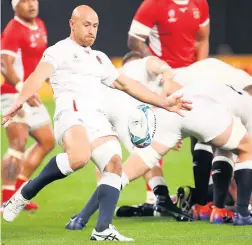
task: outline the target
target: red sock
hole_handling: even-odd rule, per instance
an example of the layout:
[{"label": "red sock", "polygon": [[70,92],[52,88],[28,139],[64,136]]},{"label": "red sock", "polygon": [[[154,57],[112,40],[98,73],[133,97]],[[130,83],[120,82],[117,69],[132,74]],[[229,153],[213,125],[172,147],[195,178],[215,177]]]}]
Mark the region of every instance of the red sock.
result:
[{"label": "red sock", "polygon": [[15,192],[15,186],[11,187],[13,186],[7,186],[9,187],[2,186],[2,203],[3,203],[7,201],[12,197]]},{"label": "red sock", "polygon": [[148,191],[152,191],[152,190],[148,183],[146,183],[146,190]]},{"label": "red sock", "polygon": [[16,187],[15,185],[16,191],[27,181],[27,180],[19,178],[18,178],[16,182]]},{"label": "red sock", "polygon": [[159,165],[162,169],[163,163],[163,159],[160,159],[159,161]]}]

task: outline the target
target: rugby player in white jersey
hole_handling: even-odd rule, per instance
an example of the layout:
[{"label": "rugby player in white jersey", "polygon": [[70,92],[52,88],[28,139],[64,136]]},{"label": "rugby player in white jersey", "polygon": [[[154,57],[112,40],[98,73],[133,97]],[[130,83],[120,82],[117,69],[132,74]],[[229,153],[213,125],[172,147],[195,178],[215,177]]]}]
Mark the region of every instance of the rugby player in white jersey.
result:
[{"label": "rugby player in white jersey", "polygon": [[27,80],[21,92],[12,108],[3,118],[2,125],[16,115],[22,106],[41,86],[44,80],[49,78],[53,89],[56,106],[54,120],[55,136],[59,144],[63,146],[64,152],[53,157],[37,177],[21,187],[19,191],[6,203],[2,217],[8,222],[12,222],[28,202],[43,188],[55,180],[62,179],[87,164],[91,157],[95,162],[99,162],[97,166],[103,174],[96,191],[99,201],[99,214],[97,224],[91,235],[91,240],[109,240],[132,241],[133,239],[122,236],[111,223],[113,215],[119,196],[121,185],[121,148],[111,125],[102,111],[100,102],[101,83],[114,88],[122,90],[144,102],[179,113],[180,109],[188,108],[188,104],[181,99],[182,95],[166,98],[153,93],[140,83],[133,80],[118,72],[104,53],[89,48],[95,40],[99,23],[97,13],[87,5],[81,5],[74,9],[72,16],[69,22],[71,31],[70,37],[57,43],[46,50],[40,63]]},{"label": "rugby player in white jersey", "polygon": [[[189,118],[180,119],[173,115],[168,114],[161,110],[155,109],[163,116],[157,115],[157,126],[154,146],[143,149],[135,149],[131,157],[124,166],[125,174],[123,174],[123,183],[128,184],[127,175],[131,181],[146,172],[149,167],[155,166],[161,156],[154,151],[153,148],[159,148],[159,153],[163,154],[176,144],[177,140],[182,137],[181,132],[195,136],[199,139],[206,142],[210,141],[217,146],[224,146],[225,150],[235,148],[239,151],[245,150],[240,156],[240,160],[245,162],[237,165],[237,170],[245,169],[242,174],[251,174],[251,169],[246,169],[249,164],[247,162],[251,162],[251,142],[245,134],[247,130],[235,119],[233,119],[233,115],[240,117],[248,130],[249,132],[251,127],[249,125],[252,121],[247,115],[241,112],[242,106],[247,103],[252,107],[252,102],[250,97],[244,95],[245,99],[241,99],[238,95],[243,92],[237,92],[232,88],[221,85],[215,85],[214,81],[209,84],[206,80],[206,87],[201,88],[200,81],[202,81],[202,76],[197,80],[192,80],[196,83],[199,82],[199,85],[191,86],[184,90],[185,95],[191,96],[191,99],[195,99],[197,103],[197,109],[187,113]],[[98,207],[97,198],[93,196],[87,205],[78,215],[78,220],[70,220],[66,227],[68,229],[78,230],[82,229],[87,222],[90,216]],[[117,123],[124,127],[121,129],[117,124],[117,130],[122,141],[130,151],[131,143],[129,143],[129,138],[126,134],[127,129],[123,118],[124,114],[129,115],[126,111],[130,108],[124,107],[123,114],[116,110],[116,103],[113,107],[109,106],[107,112],[115,119],[114,126]],[[234,224],[251,224],[249,217],[242,218],[247,215],[247,208],[241,207],[238,215]],[[182,85],[170,82],[165,88],[177,90]],[[235,78],[242,78],[244,83],[249,84],[249,80],[247,76],[243,74]],[[186,82],[181,76],[179,80],[181,84],[186,84]],[[241,179],[239,185],[246,185]],[[120,101],[124,101],[123,96],[119,96]],[[184,79],[188,78],[188,73],[185,73]],[[235,176],[239,176],[241,172],[237,171]],[[216,118],[220,118],[220,122],[215,121]],[[221,64],[221,68],[225,67],[225,64]],[[240,201],[247,198],[240,197]],[[110,104],[105,99],[104,103]],[[216,64],[216,60],[210,61]],[[233,114],[228,111],[232,109]],[[116,98],[116,93],[112,98]],[[213,98],[218,99],[216,102]],[[230,66],[226,68],[230,70]],[[238,69],[238,74],[241,72]]]},{"label": "rugby player in white jersey", "polygon": [[[246,92],[235,89],[231,86],[217,84],[213,82],[199,85],[202,80],[202,76],[196,84],[187,86],[182,90],[186,99],[190,98],[194,105],[193,110],[185,115],[181,122],[168,113],[162,113],[162,110],[156,109],[157,127],[152,146],[158,153],[163,154],[175,144],[177,140],[183,137],[181,133],[186,133],[195,136],[203,142],[207,142],[221,148],[227,150],[231,150],[238,153],[238,159],[234,168],[234,177],[237,183],[238,190],[237,209],[237,214],[234,219],[234,225],[252,225],[252,220],[248,210],[248,206],[251,193],[252,182],[252,147],[251,143],[252,115],[248,111],[252,110],[252,102],[251,98]],[[140,160],[139,156],[131,157],[124,166],[124,172],[132,179],[137,178],[137,172],[133,172],[134,168],[141,169],[135,165],[140,164]],[[149,148],[144,149],[140,149],[143,155],[145,149],[145,155],[149,154]],[[179,73],[175,80],[182,83],[182,76],[178,79]],[[250,84],[245,90],[252,89]],[[246,106],[247,110],[243,110]],[[188,78],[188,75],[183,78]],[[237,119],[240,118],[241,122]]]},{"label": "rugby player in white jersey", "polygon": [[[143,58],[138,52],[131,52],[126,54],[123,60],[123,66],[120,70],[123,74],[135,80],[140,81],[148,88],[152,91],[159,94],[162,92],[162,85],[160,81],[161,78],[168,80],[170,79],[171,69],[166,63],[157,57],[151,56]],[[137,106],[143,103],[118,90],[114,90],[108,87],[103,86],[102,100],[103,108],[109,120],[114,127],[118,135],[121,142],[125,146],[129,153],[132,153],[134,147],[130,139],[128,131],[128,119],[133,109]],[[170,198],[167,186],[163,177],[162,176],[158,176],[161,181],[155,182],[154,191],[155,195],[164,200],[163,205],[166,205],[167,212],[174,217],[186,220],[191,220],[191,217],[182,213],[181,209],[177,208]],[[99,203],[96,195],[94,194],[85,207],[80,213],[71,217],[70,221],[66,224],[66,229],[75,230],[81,230],[88,221],[90,217],[99,207]],[[153,206],[144,205],[143,207],[136,207],[133,212],[138,212],[138,215],[153,215]],[[120,216],[120,210],[117,210],[118,216]],[[155,165],[159,164],[158,159]],[[122,207],[123,210],[126,207]]]},{"label": "rugby player in white jersey", "polygon": [[[189,207],[193,205],[193,213],[195,219],[206,220],[210,219],[211,223],[224,223],[227,215],[232,217],[232,212],[230,212],[224,208],[225,200],[229,186],[229,184],[233,174],[234,158],[233,154],[222,151],[218,149],[218,150],[214,152],[214,158],[212,164],[212,175],[214,183],[214,205],[213,210],[209,204],[203,206],[196,202],[192,203],[191,202]],[[233,67],[217,59],[210,58],[196,63],[177,73],[174,79],[183,86],[196,83],[211,83],[226,84],[234,87],[235,88],[242,89],[247,86],[252,84],[252,77],[247,73],[242,70]],[[209,171],[201,171],[201,179],[198,180],[200,187],[198,191],[199,196],[201,196],[201,200],[207,200],[207,186],[201,183],[202,179],[209,180]],[[209,145],[198,143],[195,148],[203,147],[212,153],[213,148]]]}]

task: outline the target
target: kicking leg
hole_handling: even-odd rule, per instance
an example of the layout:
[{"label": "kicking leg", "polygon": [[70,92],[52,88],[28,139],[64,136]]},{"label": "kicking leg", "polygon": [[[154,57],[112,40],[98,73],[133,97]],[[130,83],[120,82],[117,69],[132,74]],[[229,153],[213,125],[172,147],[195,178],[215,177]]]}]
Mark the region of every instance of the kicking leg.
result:
[{"label": "kicking leg", "polygon": [[19,189],[19,190],[10,200],[7,204],[4,209],[3,216],[6,221],[12,222],[24,207],[31,199],[37,195],[39,191],[49,184],[56,180],[62,179],[74,171],[75,171],[87,164],[91,156],[91,148],[84,126],[76,125],[71,127],[64,133],[63,140],[64,149],[66,153],[61,153],[51,159],[49,162],[36,178],[35,178]]}]

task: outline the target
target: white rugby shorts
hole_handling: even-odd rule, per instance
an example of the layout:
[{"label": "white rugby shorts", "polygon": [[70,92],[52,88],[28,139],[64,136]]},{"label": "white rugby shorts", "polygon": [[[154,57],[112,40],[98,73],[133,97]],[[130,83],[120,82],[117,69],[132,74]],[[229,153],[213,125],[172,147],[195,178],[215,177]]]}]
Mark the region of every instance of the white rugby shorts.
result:
[{"label": "white rugby shorts", "polygon": [[63,144],[62,143],[63,138],[64,134],[67,130],[73,126],[77,125],[81,125],[84,126],[87,132],[90,143],[91,142],[98,138],[106,136],[117,136],[117,134],[109,121],[104,113],[100,111],[96,111],[91,114],[87,114],[84,112],[77,111],[71,110],[67,109],[69,110],[64,110],[58,113],[59,114],[54,117],[54,131],[55,137],[59,145]]},{"label": "white rugby shorts", "polygon": [[[49,125],[51,124],[51,120],[48,112],[44,105],[42,104],[38,107],[32,107],[25,103],[23,107],[19,113],[13,118],[12,122],[28,124],[30,131],[33,131],[45,125]],[[1,111],[2,115],[3,115],[8,112],[15,102],[18,94],[2,94],[1,97]],[[10,124],[6,123],[8,124],[4,125],[6,127]]]}]

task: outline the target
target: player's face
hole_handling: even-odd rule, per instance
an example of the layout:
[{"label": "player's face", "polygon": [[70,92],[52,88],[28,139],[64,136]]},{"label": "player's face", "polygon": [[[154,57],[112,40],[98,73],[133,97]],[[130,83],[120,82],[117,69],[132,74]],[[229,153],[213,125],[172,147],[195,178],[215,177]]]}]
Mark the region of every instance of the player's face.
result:
[{"label": "player's face", "polygon": [[96,38],[98,29],[98,17],[94,15],[95,16],[91,15],[92,16],[87,16],[87,18],[83,19],[81,18],[77,20],[76,21],[73,25],[72,28],[73,31],[76,39],[78,39],[82,46],[92,46]]},{"label": "player's face", "polygon": [[16,14],[21,18],[27,21],[31,21],[32,20],[38,16],[38,12],[39,8],[38,0],[20,0],[16,8]]}]

